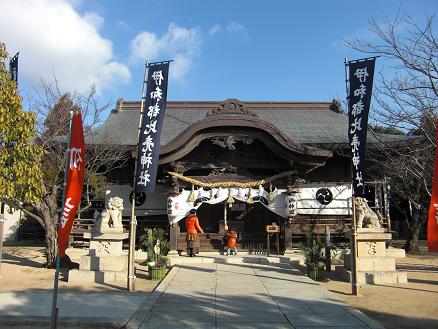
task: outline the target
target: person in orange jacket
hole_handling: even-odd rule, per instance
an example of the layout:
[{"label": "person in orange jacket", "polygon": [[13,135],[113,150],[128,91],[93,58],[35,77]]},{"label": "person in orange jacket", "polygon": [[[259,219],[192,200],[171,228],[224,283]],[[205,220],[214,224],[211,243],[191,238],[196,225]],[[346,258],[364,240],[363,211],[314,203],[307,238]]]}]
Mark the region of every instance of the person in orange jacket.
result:
[{"label": "person in orange jacket", "polygon": [[237,255],[237,250],[236,246],[238,237],[238,232],[231,229],[230,229],[225,233],[224,237],[225,243],[226,241],[225,251],[227,256],[232,254]]},{"label": "person in orange jacket", "polygon": [[187,233],[186,237],[187,247],[187,254],[191,257],[195,256],[196,253],[199,253],[200,241],[199,237],[198,232],[202,234],[204,233],[201,227],[200,227],[198,218],[196,215],[196,210],[192,209],[186,218],[186,225]]}]

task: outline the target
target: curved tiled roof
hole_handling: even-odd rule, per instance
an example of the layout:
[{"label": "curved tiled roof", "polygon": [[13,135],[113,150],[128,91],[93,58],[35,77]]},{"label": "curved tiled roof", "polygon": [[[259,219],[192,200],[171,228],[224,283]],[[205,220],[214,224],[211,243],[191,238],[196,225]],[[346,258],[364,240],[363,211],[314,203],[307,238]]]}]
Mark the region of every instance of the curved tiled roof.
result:
[{"label": "curved tiled roof", "polygon": [[[347,115],[332,102],[242,102],[247,110],[256,114],[259,118],[274,126],[296,143],[307,145],[319,145],[348,144],[348,137],[347,133],[348,119]],[[210,101],[168,101],[161,136],[161,146],[166,145],[190,126],[204,119],[209,112],[221,106],[224,102]],[[140,105],[139,101],[122,101],[118,102],[117,107],[110,114],[107,120],[93,132],[97,135],[93,142],[98,142],[100,136],[110,135],[122,145],[137,145],[137,136]],[[406,139],[402,136],[386,135],[388,140],[395,140]],[[376,137],[372,134],[368,134],[368,143],[378,142]]]}]

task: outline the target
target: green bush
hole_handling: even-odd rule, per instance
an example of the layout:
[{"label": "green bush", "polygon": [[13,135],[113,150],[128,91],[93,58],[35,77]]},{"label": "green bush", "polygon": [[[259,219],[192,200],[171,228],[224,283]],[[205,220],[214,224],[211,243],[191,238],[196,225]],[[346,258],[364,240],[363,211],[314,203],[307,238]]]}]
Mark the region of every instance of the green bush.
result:
[{"label": "green bush", "polygon": [[[320,267],[324,265],[326,259],[325,252],[325,248],[326,244],[325,241],[325,237],[321,237],[317,236],[314,232],[308,232],[306,236],[305,242],[300,245],[300,248],[303,252],[305,256],[305,262],[306,266],[310,269],[315,269]],[[330,251],[336,250],[336,247],[330,242]],[[332,257],[332,255],[329,256]]]},{"label": "green bush", "polygon": [[161,228],[146,228],[143,233],[140,237],[140,245],[141,249],[147,252],[147,262],[156,262],[156,264],[161,264],[167,262],[167,258],[165,257],[169,251],[169,242],[167,239],[165,230]]}]

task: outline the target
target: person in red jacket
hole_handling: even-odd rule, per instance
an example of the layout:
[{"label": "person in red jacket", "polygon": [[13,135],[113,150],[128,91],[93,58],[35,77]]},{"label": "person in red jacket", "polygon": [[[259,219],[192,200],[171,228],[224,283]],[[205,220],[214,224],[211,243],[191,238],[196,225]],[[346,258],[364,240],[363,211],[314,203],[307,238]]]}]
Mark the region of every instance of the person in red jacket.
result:
[{"label": "person in red jacket", "polygon": [[201,227],[200,227],[198,218],[196,215],[196,210],[192,209],[186,218],[186,224],[187,234],[186,238],[187,246],[187,254],[191,257],[195,256],[196,253],[199,253],[200,239],[198,235],[198,231],[202,234],[204,233]]}]

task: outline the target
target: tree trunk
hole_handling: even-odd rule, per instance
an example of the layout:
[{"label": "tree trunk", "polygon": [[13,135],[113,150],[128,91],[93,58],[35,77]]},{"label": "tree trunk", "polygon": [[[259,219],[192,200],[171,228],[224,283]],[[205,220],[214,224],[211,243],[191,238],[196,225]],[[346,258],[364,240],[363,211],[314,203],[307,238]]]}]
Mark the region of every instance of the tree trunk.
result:
[{"label": "tree trunk", "polygon": [[56,259],[58,246],[57,241],[57,229],[56,225],[49,225],[46,229],[45,239],[46,249],[45,249],[47,265],[48,268],[54,268],[56,264]]},{"label": "tree trunk", "polygon": [[420,210],[415,207],[413,207],[408,227],[408,234],[409,232],[408,238],[404,246],[404,249],[409,253],[414,253],[419,251],[418,244],[419,232],[421,227],[420,212]]}]

